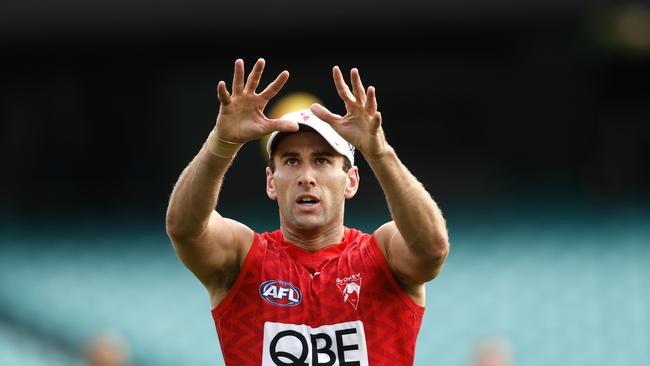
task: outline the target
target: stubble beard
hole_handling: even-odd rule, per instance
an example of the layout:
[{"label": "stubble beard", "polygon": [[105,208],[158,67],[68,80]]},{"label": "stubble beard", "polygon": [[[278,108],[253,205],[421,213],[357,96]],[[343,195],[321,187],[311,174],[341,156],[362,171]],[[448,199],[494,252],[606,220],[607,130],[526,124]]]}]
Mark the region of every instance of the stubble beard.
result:
[{"label": "stubble beard", "polygon": [[288,218],[291,225],[297,229],[305,231],[312,231],[317,230],[325,226],[327,216],[325,212],[313,213],[308,214],[300,213],[296,213],[292,212]]}]

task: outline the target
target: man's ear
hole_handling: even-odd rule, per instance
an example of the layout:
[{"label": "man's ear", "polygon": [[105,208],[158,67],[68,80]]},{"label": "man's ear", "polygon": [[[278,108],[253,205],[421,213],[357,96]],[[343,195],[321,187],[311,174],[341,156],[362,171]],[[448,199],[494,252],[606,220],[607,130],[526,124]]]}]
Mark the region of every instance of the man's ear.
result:
[{"label": "man's ear", "polygon": [[358,170],[358,166],[353,166],[348,170],[347,175],[347,183],[345,191],[345,199],[349,199],[353,198],[358,190],[359,186],[360,179]]},{"label": "man's ear", "polygon": [[266,191],[267,195],[271,200],[275,200],[277,199],[277,195],[275,191],[274,183],[273,178],[273,173],[270,168],[271,167],[266,167]]}]

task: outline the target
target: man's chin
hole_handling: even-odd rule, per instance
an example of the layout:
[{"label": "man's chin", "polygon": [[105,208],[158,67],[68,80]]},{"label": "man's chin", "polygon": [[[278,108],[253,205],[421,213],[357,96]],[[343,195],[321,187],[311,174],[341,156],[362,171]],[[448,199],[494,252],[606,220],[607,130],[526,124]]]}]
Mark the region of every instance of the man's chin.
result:
[{"label": "man's chin", "polygon": [[294,225],[297,229],[307,231],[319,230],[318,229],[323,227],[324,225],[323,221],[318,218],[313,217],[311,218],[303,218],[295,220],[294,221]]}]

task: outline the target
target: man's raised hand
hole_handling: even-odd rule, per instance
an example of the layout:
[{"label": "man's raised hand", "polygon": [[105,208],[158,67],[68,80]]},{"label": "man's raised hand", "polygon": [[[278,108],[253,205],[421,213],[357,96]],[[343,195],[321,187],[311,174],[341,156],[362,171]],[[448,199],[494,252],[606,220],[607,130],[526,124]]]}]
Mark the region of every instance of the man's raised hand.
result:
[{"label": "man's raised hand", "polygon": [[375,89],[372,85],[365,90],[357,68],[351,69],[350,75],[352,90],[348,87],[338,66],[333,67],[333,77],[336,89],[338,94],[345,104],[346,112],[345,117],[332,113],[326,108],[319,104],[312,105],[311,110],[317,117],[329,123],[337,132],[366,156],[380,153],[387,144],[381,125],[382,121],[381,114],[377,109],[377,103]]},{"label": "man's raised hand", "polygon": [[298,123],[279,119],[270,119],[265,116],[264,109],[268,103],[283,87],[289,76],[289,72],[285,70],[278,75],[262,92],[256,94],[265,65],[265,60],[260,57],[255,64],[245,83],[244,80],[244,63],[242,59],[236,59],[232,84],[232,93],[228,92],[225,81],[219,81],[217,88],[217,95],[221,104],[214,131],[220,140],[241,144],[259,138],[276,130],[293,132],[298,130]]}]

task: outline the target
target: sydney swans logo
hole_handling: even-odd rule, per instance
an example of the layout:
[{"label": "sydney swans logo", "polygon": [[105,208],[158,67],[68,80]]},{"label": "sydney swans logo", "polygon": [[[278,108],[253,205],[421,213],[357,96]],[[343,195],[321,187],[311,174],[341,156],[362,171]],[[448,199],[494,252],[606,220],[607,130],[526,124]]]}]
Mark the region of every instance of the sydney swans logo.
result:
[{"label": "sydney swans logo", "polygon": [[359,300],[360,299],[361,283],[362,279],[360,273],[336,279],[336,284],[338,288],[341,292],[343,296],[343,301],[348,302],[356,309],[358,308]]}]

